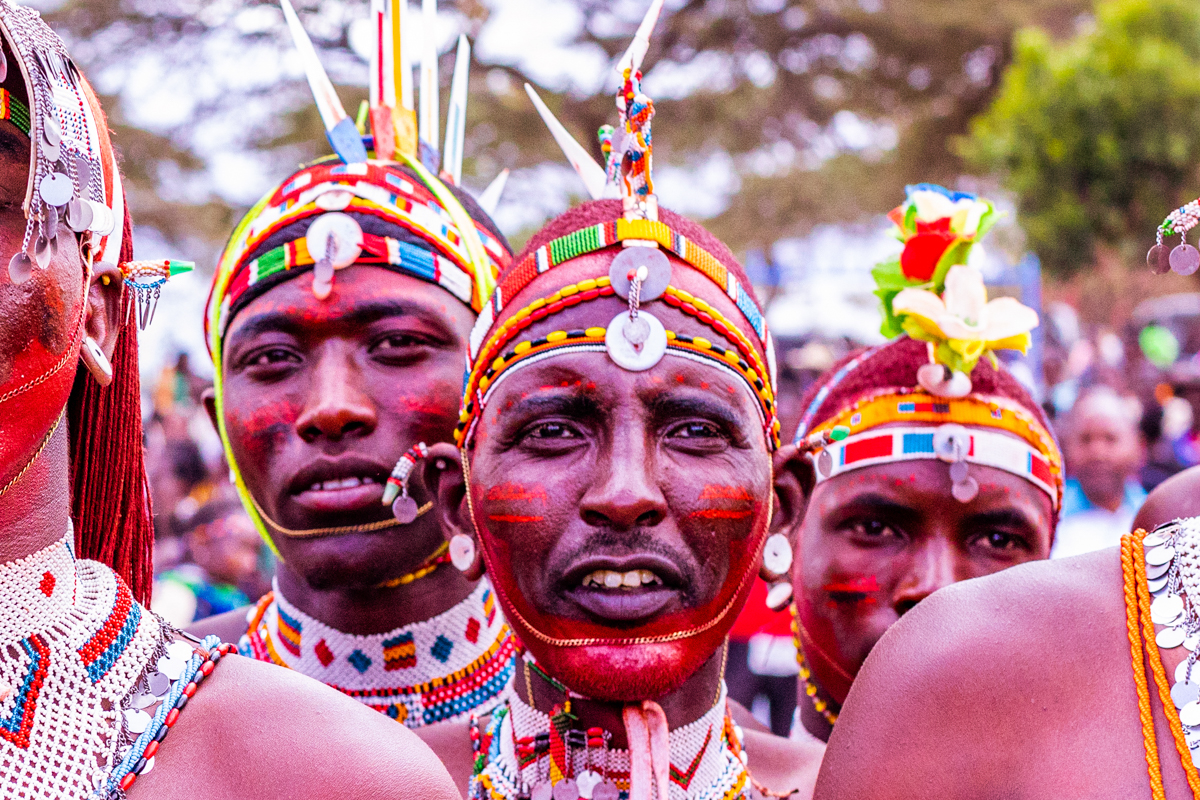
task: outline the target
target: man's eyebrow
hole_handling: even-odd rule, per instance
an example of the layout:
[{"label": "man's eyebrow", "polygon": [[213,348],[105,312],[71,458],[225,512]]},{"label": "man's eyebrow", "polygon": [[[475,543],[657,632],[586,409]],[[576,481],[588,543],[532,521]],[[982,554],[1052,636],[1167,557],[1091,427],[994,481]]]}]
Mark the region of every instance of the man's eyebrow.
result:
[{"label": "man's eyebrow", "polygon": [[722,421],[732,428],[742,428],[747,421],[742,409],[710,398],[682,395],[671,393],[656,394],[648,400],[648,407],[657,418],[692,416],[708,417]]},{"label": "man's eyebrow", "polygon": [[1033,532],[1038,530],[1037,521],[1015,508],[1010,507],[972,514],[963,521],[963,528],[969,532],[977,528],[985,526],[1005,526],[1023,528]]},{"label": "man's eyebrow", "polygon": [[545,395],[532,395],[517,401],[509,411],[513,414],[524,415],[555,413],[574,418],[595,418],[602,413],[601,404],[592,396],[572,393],[568,394],[557,393]]},{"label": "man's eyebrow", "polygon": [[[411,316],[418,316],[428,321],[441,322],[441,317],[418,303],[404,300],[375,300],[355,306],[351,311],[337,318],[337,323],[352,326],[364,326],[388,317]],[[266,311],[254,315],[238,326],[236,333],[237,338],[251,337],[270,332],[294,333],[301,329],[310,327],[311,323],[301,315],[283,311]]]},{"label": "man's eyebrow", "polygon": [[25,137],[14,129],[7,126],[0,125],[0,156],[11,156],[29,158],[29,142]]}]

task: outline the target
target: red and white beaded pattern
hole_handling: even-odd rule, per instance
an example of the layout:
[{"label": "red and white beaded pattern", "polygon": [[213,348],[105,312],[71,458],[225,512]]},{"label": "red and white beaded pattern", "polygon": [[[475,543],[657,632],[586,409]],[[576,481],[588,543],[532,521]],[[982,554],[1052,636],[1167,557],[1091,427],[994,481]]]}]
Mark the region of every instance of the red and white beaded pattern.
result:
[{"label": "red and white beaded pattern", "polygon": [[[720,800],[727,797],[739,784],[744,786],[743,795],[748,795],[751,787],[745,763],[723,737],[727,693],[723,684],[718,702],[696,721],[669,731],[671,770],[682,778],[670,782],[670,800]],[[509,712],[501,724],[499,735],[500,757],[485,766],[482,774],[488,776],[493,800],[514,800],[521,796],[528,796],[533,787],[548,780],[546,755],[520,769],[515,746],[517,740],[549,733],[550,717],[526,704],[513,689],[505,696]],[[592,766],[626,787],[630,769],[630,756],[627,750],[609,749],[605,758],[592,749]],[[580,750],[574,760],[577,773],[586,768],[584,751]],[[478,778],[474,778],[467,797],[478,797]],[[657,800],[657,788],[652,786],[651,796]],[[734,747],[745,754],[738,741]],[[687,787],[680,785],[686,779]]]},{"label": "red and white beaded pattern", "polygon": [[[161,652],[166,630],[152,614],[123,601],[129,592],[110,569],[96,562],[74,560],[69,543],[72,533],[62,540],[23,559],[0,566],[0,677],[5,684],[0,691],[6,697],[0,704],[0,796],[33,800],[89,797],[102,783],[131,739],[122,727],[127,697],[133,692],[149,663]],[[90,657],[94,673],[90,674],[85,663]],[[124,637],[112,637],[113,632],[126,632]],[[96,659],[97,651],[110,657]]]},{"label": "red and white beaded pattern", "polygon": [[[515,643],[486,577],[467,598],[438,616],[381,634],[362,636],[341,632],[293,607],[275,586],[274,599],[264,614],[256,637],[266,644],[270,659],[329,685],[411,727],[422,727],[425,713],[424,701],[434,693],[417,688],[438,681],[444,682],[440,697],[454,693],[456,680],[469,681],[477,668],[513,671],[511,666],[479,662],[488,659],[514,661]],[[280,628],[280,608],[285,616],[300,625],[299,657],[283,644]],[[490,699],[473,708],[478,713],[487,712],[498,702],[503,692],[498,689]],[[243,654],[259,657],[248,633],[239,645]],[[465,718],[472,709],[443,719]],[[390,707],[403,704],[403,710]]]}]

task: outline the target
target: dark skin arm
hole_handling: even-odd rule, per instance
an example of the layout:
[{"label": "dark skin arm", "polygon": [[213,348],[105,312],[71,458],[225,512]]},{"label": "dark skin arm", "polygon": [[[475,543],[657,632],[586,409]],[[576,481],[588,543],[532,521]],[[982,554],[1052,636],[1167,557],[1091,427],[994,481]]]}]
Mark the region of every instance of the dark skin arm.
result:
[{"label": "dark skin arm", "polygon": [[136,782],[129,792],[131,799],[187,797],[201,790],[205,796],[219,800],[245,798],[301,800],[307,798],[418,798],[422,800],[457,800],[459,792],[433,753],[403,726],[302,675],[236,656],[227,656],[201,688],[161,746],[154,769]]}]

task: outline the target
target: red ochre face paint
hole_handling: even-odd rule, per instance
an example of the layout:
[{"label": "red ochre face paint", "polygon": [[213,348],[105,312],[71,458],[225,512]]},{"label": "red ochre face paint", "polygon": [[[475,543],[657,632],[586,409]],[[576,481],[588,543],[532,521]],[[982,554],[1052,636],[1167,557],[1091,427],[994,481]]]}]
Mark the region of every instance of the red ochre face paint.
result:
[{"label": "red ochre face paint", "polygon": [[714,508],[697,510],[690,513],[688,517],[707,519],[712,520],[716,519],[735,520],[748,518],[753,512],[749,510],[739,510],[719,509]]},{"label": "red ochre face paint", "polygon": [[487,493],[487,500],[492,501],[539,501],[544,505],[547,499],[545,489],[539,484],[534,484],[527,488],[524,484],[514,483],[505,483],[491,487]]},{"label": "red ochre face paint", "polygon": [[828,583],[822,587],[823,591],[830,593],[869,593],[879,591],[879,587],[875,574],[866,576],[848,577]]},{"label": "red ochre face paint", "polygon": [[698,499],[704,500],[709,499],[726,499],[753,502],[753,498],[746,488],[726,485],[720,485],[708,484],[702,490]]}]

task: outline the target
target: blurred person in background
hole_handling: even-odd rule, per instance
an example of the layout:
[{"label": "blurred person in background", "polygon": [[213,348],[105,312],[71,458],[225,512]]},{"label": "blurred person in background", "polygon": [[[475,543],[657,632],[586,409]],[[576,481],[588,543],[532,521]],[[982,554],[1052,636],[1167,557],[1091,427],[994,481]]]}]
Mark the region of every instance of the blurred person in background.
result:
[{"label": "blurred person in background", "polygon": [[156,572],[172,568],[188,556],[183,536],[185,523],[210,497],[210,488],[207,482],[208,473],[199,449],[190,438],[168,438],[163,425],[154,420],[147,426],[146,443],[146,469],[154,509],[155,549],[154,563]]},{"label": "blurred person in background", "polygon": [[[783,610],[773,610],[767,606],[768,585],[758,577],[741,613],[729,634],[728,654],[725,676],[730,698],[752,713],[758,721],[765,724],[776,736],[788,736],[792,727],[797,701],[797,680],[798,670],[796,646],[792,638],[790,616]],[[768,708],[760,708],[763,702]]]},{"label": "blurred person in background", "polygon": [[1129,532],[1134,518],[1147,495],[1137,477],[1145,458],[1145,450],[1138,427],[1139,415],[1133,400],[1122,397],[1106,386],[1087,390],[1078,400],[1067,417],[1063,439],[1068,477],[1065,485],[1063,504],[1052,558],[1067,557],[1118,545],[1121,536]]},{"label": "blurred person in background", "polygon": [[186,523],[183,536],[190,559],[156,576],[151,609],[178,627],[242,607],[270,589],[270,579],[263,568],[269,553],[237,497],[211,501],[199,509]]},{"label": "blurred person in background", "polygon": [[[992,350],[1026,348],[1038,315],[1009,297],[988,302],[980,273],[962,262],[944,271],[942,295],[925,290],[944,251],[957,246],[956,261],[967,262],[969,250],[990,218],[991,203],[935,187],[911,187],[909,200],[892,215],[906,244],[899,263],[888,262],[875,269],[894,286],[906,286],[887,297],[886,318],[897,322],[884,333],[907,332],[891,343],[850,354],[808,392],[795,442],[798,458],[815,451],[816,482],[801,522],[790,532],[797,555],[791,575],[802,691],[795,737],[814,736],[827,741],[857,675],[875,645],[899,619],[940,588],[1049,556],[1062,488],[1062,458],[1043,410],[1011,374],[990,356]],[[954,315],[981,322],[980,326],[957,324]],[[963,229],[964,221],[982,217],[983,224]],[[973,351],[974,361],[957,355]]]}]

